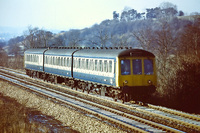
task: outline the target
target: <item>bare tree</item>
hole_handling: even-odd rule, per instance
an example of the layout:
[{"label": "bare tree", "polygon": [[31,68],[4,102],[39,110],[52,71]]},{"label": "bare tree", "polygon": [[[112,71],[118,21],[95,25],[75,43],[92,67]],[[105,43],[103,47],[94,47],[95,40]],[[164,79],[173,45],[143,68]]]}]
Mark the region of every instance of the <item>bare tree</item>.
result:
[{"label": "bare tree", "polygon": [[146,28],[142,29],[141,30],[132,32],[133,35],[139,43],[139,44],[143,49],[151,51],[154,51],[155,47],[154,40],[155,42],[153,30],[149,28],[144,29]]},{"label": "bare tree", "polygon": [[64,35],[65,41],[67,44],[67,46],[75,47],[79,46],[81,41],[83,41],[83,39],[81,39],[80,35],[80,31],[78,30],[72,30],[68,32]]},{"label": "bare tree", "polygon": [[29,25],[28,30],[24,31],[24,36],[25,38],[23,42],[22,42],[25,48],[40,47],[48,47],[49,43],[49,40],[53,37],[53,33],[52,32],[41,29],[37,28],[39,27],[32,28],[32,26],[30,26]]},{"label": "bare tree", "polygon": [[188,25],[185,29],[183,33],[181,35],[181,40],[180,38],[181,44],[180,48],[179,49],[181,53],[181,51],[185,54],[199,56],[200,58],[200,28],[199,23],[200,25],[200,19],[197,19],[194,23],[193,25]]},{"label": "bare tree", "polygon": [[172,8],[176,10],[177,10],[177,6],[169,2],[165,2],[161,3],[159,7],[162,9],[165,9]]},{"label": "bare tree", "polygon": [[3,66],[7,67],[8,65],[8,56],[5,50],[1,47],[0,48],[0,63],[1,61],[0,65]]},{"label": "bare tree", "polygon": [[156,55],[157,59],[158,81],[162,89],[167,88],[168,88],[167,82],[174,74],[177,67],[178,67],[176,63],[177,59],[176,56],[176,52],[178,41],[178,36],[176,32],[176,31],[173,30],[167,21],[160,21],[160,25],[156,25],[160,28],[149,28],[141,30],[137,32],[133,32],[133,36],[137,39],[140,45],[145,49],[149,51],[151,51]]},{"label": "bare tree", "polygon": [[39,28],[38,27],[32,28],[32,26],[28,26],[28,30],[24,31],[24,35],[25,39],[23,43],[26,48],[29,48],[36,47],[36,41],[35,43],[36,38],[36,34]]},{"label": "bare tree", "polygon": [[51,42],[52,41],[51,47],[52,46],[65,46],[65,40],[64,35],[65,34],[61,33],[56,35],[52,38]]},{"label": "bare tree", "polygon": [[108,42],[111,38],[111,36],[108,32],[106,28],[102,26],[98,26],[100,27],[97,27],[96,31],[94,33],[94,38],[90,39],[89,41],[93,44],[100,47],[105,47]]},{"label": "bare tree", "polygon": [[130,45],[129,41],[128,43],[129,35],[125,34],[121,34],[123,35],[117,36],[119,35],[111,36],[110,42],[111,40],[112,46],[125,47]]},{"label": "bare tree", "polygon": [[46,31],[42,29],[40,31],[39,29],[36,33],[36,37],[37,39],[36,40],[37,46],[42,47],[48,47],[49,43],[48,43],[51,38],[53,37],[53,33],[49,31]]}]

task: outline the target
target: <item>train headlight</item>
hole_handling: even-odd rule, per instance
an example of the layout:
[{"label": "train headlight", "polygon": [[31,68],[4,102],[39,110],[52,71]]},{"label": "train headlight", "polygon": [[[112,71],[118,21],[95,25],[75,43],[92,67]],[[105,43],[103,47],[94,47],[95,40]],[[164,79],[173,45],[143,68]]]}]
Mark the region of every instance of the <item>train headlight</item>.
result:
[{"label": "train headlight", "polygon": [[129,82],[126,80],[123,82],[126,84]]},{"label": "train headlight", "polygon": [[150,80],[148,80],[148,84],[152,85],[152,81]]}]

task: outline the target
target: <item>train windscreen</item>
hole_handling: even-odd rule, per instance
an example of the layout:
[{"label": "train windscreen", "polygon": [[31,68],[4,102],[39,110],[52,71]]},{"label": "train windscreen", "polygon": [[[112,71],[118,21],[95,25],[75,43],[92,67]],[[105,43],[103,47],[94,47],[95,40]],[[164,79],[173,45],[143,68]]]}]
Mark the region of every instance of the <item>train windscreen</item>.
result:
[{"label": "train windscreen", "polygon": [[133,65],[132,63],[133,69],[133,74],[136,75],[141,75],[142,73],[142,63],[141,59],[136,59],[132,60]]}]

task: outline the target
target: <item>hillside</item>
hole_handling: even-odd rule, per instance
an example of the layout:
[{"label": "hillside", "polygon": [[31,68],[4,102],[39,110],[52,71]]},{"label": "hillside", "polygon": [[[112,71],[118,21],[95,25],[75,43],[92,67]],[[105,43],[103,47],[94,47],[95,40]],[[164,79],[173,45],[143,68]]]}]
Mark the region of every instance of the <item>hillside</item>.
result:
[{"label": "hillside", "polygon": [[175,32],[182,31],[184,27],[188,25],[193,23],[197,16],[184,16],[179,17],[168,18],[156,19],[152,19],[138,20],[130,21],[126,22],[117,20],[106,20],[102,21],[99,25],[96,24],[89,28],[87,28],[80,30],[73,30],[67,31],[63,34],[59,36],[63,38],[64,38],[64,43],[61,45],[66,46],[95,46],[99,47],[122,46],[129,46],[133,47],[138,46],[138,41],[133,34],[134,33],[140,32],[147,29],[155,30],[160,29],[160,27],[163,23],[167,23],[169,26],[172,32]]}]

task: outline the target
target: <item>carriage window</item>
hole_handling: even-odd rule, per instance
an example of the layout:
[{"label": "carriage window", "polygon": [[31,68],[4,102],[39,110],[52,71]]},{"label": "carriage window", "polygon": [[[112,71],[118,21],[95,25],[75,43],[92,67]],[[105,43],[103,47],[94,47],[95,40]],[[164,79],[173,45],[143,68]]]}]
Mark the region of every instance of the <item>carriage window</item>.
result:
[{"label": "carriage window", "polygon": [[39,56],[35,55],[35,61],[33,62],[37,62],[38,57]]},{"label": "carriage window", "polygon": [[109,61],[109,71],[111,74],[112,70],[112,61]]},{"label": "carriage window", "polygon": [[48,64],[51,64],[51,57],[48,56]]},{"label": "carriage window", "polygon": [[40,57],[37,55],[36,62],[39,62]]},{"label": "carriage window", "polygon": [[34,58],[34,62],[36,62],[36,56],[35,54],[33,60]]},{"label": "carriage window", "polygon": [[30,60],[32,63],[32,55],[30,55]]},{"label": "carriage window", "polygon": [[121,60],[121,75],[130,75],[130,60]]},{"label": "carriage window", "polygon": [[34,62],[34,57],[36,56],[32,55],[32,62]]},{"label": "carriage window", "polygon": [[141,59],[134,59],[132,63],[133,69],[133,74],[136,75],[141,75],[142,73],[142,64]]},{"label": "carriage window", "polygon": [[50,57],[46,56],[46,64],[49,64],[49,58]]},{"label": "carriage window", "polygon": [[83,59],[82,58],[81,69],[85,69],[85,59]]},{"label": "carriage window", "polygon": [[86,69],[89,69],[88,64],[89,66],[89,59],[86,59]]},{"label": "carriage window", "polygon": [[74,60],[74,67],[77,68],[78,64],[78,59],[76,57]]},{"label": "carriage window", "polygon": [[90,70],[94,70],[94,60],[92,58],[90,61]]},{"label": "carriage window", "polygon": [[65,59],[68,61],[66,61],[67,63],[68,68],[70,66],[69,63],[69,58]]},{"label": "carriage window", "polygon": [[68,68],[69,64],[69,58],[67,56],[65,59],[65,66],[67,66]]},{"label": "carriage window", "polygon": [[60,57],[58,57],[57,60],[57,65],[60,65]]},{"label": "carriage window", "polygon": [[32,55],[32,62],[34,62],[34,55]]},{"label": "carriage window", "polygon": [[80,68],[81,60],[79,57],[77,64],[77,68]]},{"label": "carriage window", "polygon": [[51,55],[50,60],[50,64],[53,65],[53,57]]},{"label": "carriage window", "polygon": [[98,61],[96,59],[95,62],[95,71],[98,71],[97,66],[98,65]]},{"label": "carriage window", "polygon": [[107,61],[105,59],[104,64],[104,72],[108,72],[107,65]]},{"label": "carriage window", "polygon": [[55,65],[57,65],[58,61],[57,57],[53,58],[55,59]]},{"label": "carriage window", "polygon": [[47,64],[50,64],[50,58],[51,57],[47,56]]},{"label": "carriage window", "polygon": [[102,60],[99,60],[99,71],[103,72],[102,71],[103,67]]},{"label": "carriage window", "polygon": [[55,65],[55,57],[53,57],[53,65]]},{"label": "carriage window", "polygon": [[51,64],[51,58],[52,57],[48,56],[48,62],[46,63]]},{"label": "carriage window", "polygon": [[63,66],[63,57],[61,57],[61,64],[59,65]]},{"label": "carriage window", "polygon": [[66,66],[66,57],[64,57],[63,60],[63,66]]},{"label": "carriage window", "polygon": [[75,69],[76,65],[76,58],[73,58],[73,66]]},{"label": "carriage window", "polygon": [[144,73],[147,75],[152,75],[153,73],[153,60],[149,59],[144,59]]},{"label": "carriage window", "polygon": [[47,64],[48,63],[48,59],[46,55],[45,57],[45,64]]},{"label": "carriage window", "polygon": [[26,55],[26,61],[29,61],[29,55]]}]

